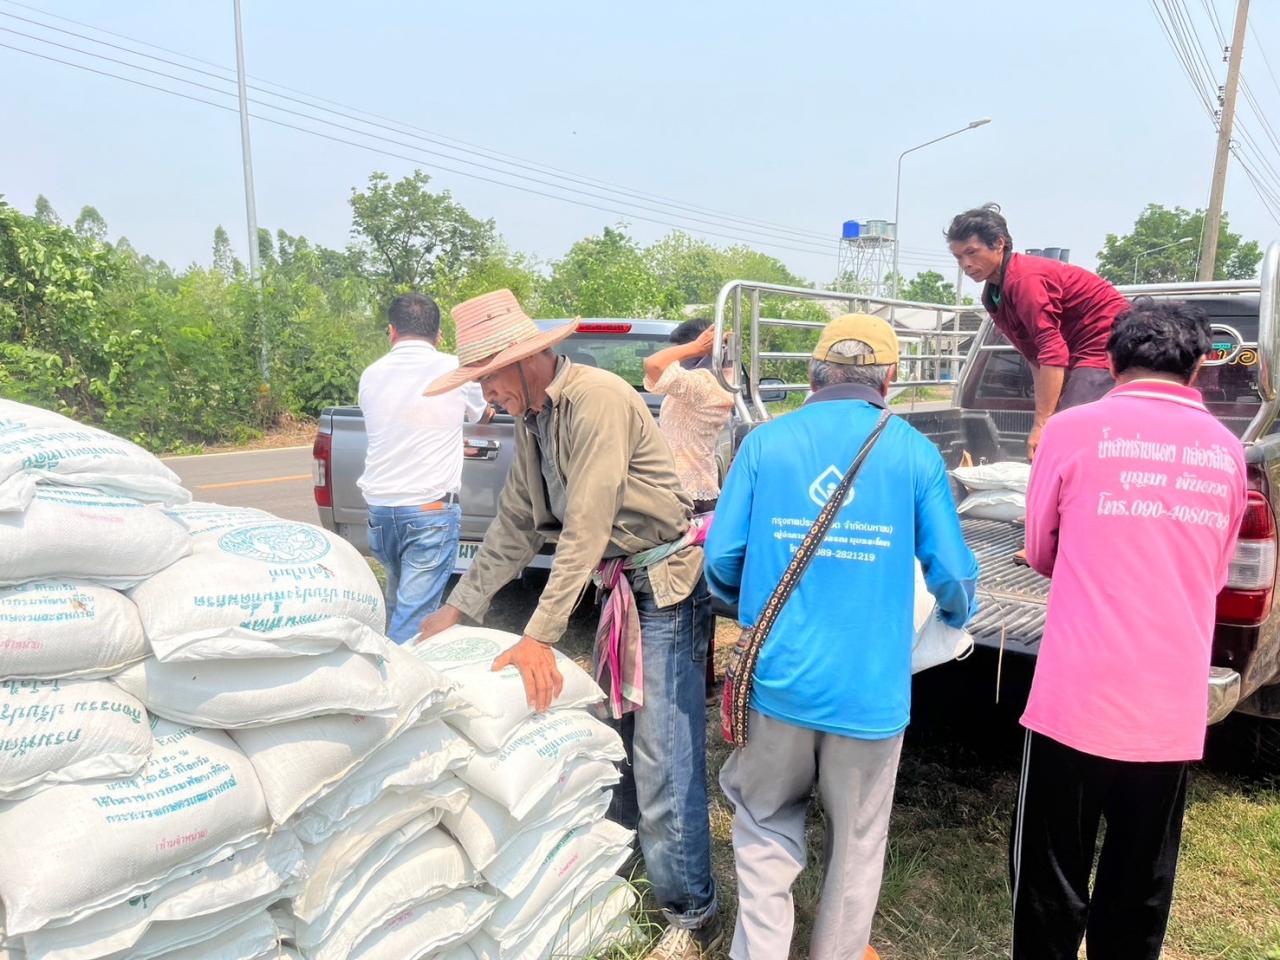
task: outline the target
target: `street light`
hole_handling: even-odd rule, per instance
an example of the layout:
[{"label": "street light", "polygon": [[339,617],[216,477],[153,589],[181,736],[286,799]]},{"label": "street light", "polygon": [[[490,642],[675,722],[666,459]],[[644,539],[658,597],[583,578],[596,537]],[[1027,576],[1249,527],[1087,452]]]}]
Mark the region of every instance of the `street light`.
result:
[{"label": "street light", "polygon": [[894,224],[893,291],[894,300],[898,298],[900,281],[898,272],[900,231],[899,226],[901,173],[902,162],[906,155],[972,129],[978,128],[991,122],[991,118],[985,117],[973,121],[964,127],[920,144],[902,152],[898,157],[895,193]]},{"label": "street light", "polygon": [[1135,257],[1135,261],[1133,282],[1136,286],[1138,282],[1139,263],[1142,256],[1160,251],[1178,245],[1194,241],[1197,238],[1191,237],[1184,237],[1169,243],[1140,252]]}]

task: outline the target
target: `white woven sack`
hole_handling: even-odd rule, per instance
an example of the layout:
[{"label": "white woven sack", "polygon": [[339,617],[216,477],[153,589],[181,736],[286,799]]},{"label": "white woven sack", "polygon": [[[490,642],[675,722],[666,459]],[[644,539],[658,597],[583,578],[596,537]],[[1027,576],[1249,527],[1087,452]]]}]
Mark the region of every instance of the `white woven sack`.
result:
[{"label": "white woven sack", "polygon": [[430,956],[435,960],[473,960],[474,956],[465,942],[477,934],[498,902],[494,895],[473,889],[462,889],[427,902],[407,908],[365,937],[350,955],[350,960],[421,960]]},{"label": "white woven sack", "polygon": [[465,790],[456,779],[452,784],[442,784],[439,790],[401,795],[387,794],[354,815],[342,830],[321,843],[304,847],[309,878],[293,901],[292,908],[299,921],[309,924],[311,941],[321,940],[363,892],[371,878],[409,843],[437,826],[445,810],[458,808],[465,800]]},{"label": "white woven sack", "polygon": [[134,946],[104,956],[101,960],[157,960],[177,952],[199,947],[239,927],[249,921],[259,919],[278,896],[275,892],[255,900],[191,918],[184,918],[153,924]]},{"label": "white woven sack", "polygon": [[280,519],[269,512],[255,508],[239,506],[230,506],[201,501],[200,500],[166,509],[168,515],[183,525],[193,536],[208,533],[222,531],[247,524],[268,522]]},{"label": "white woven sack", "polygon": [[441,707],[453,687],[449,680],[393,643],[383,640],[384,672],[397,713],[391,717],[334,715],[297,720],[266,727],[233,730],[232,736],[254,765],[274,819],[280,824],[337,788],[344,779],[354,773],[380,746]]},{"label": "white woven sack", "polygon": [[[266,960],[280,955],[280,950],[277,929],[268,912],[264,909],[237,925],[208,939],[180,949],[165,953],[153,960]],[[125,960],[124,956],[109,960]]]},{"label": "white woven sack", "polygon": [[962,516],[970,518],[1014,522],[1024,517],[1026,513],[1026,493],[1007,489],[1005,490],[982,490],[969,494],[956,510]]},{"label": "white woven sack", "polygon": [[605,820],[570,832],[542,863],[534,880],[518,898],[501,902],[485,927],[486,932],[501,944],[518,944],[539,929],[544,918],[567,913],[567,908],[585,901],[616,873],[630,855],[630,847],[634,834],[612,821]]},{"label": "white woven sack", "polygon": [[188,531],[157,506],[78,487],[41,487],[23,513],[0,513],[0,586],[53,578],[86,579],[122,589],[132,587],[191,553],[192,539]]},{"label": "white woven sack", "polygon": [[149,892],[255,843],[266,834],[271,822],[253,767],[225,733],[155,722],[155,746],[146,767],[135,777],[98,784],[62,784],[0,808],[0,850],[40,850],[39,857],[0,857],[0,892],[8,935],[26,934],[55,921],[71,922]]},{"label": "white woven sack", "polygon": [[[519,641],[518,635],[484,628],[455,626],[413,646],[414,654],[447,675],[458,684],[458,697],[468,708],[448,720],[483,752],[500,750],[517,726],[534,715],[518,669],[511,665],[496,673],[492,669],[493,662],[499,655]],[[551,710],[584,707],[602,701],[605,695],[588,673],[557,650],[553,652],[565,685],[551,706]]]},{"label": "white woven sack", "polygon": [[22,510],[27,508],[37,482],[92,488],[150,502],[180,504],[190,499],[190,494],[182,488],[179,478],[154,455],[122,438],[37,407],[0,399],[0,511]]},{"label": "white woven sack", "polygon": [[555,785],[535,807],[521,820],[515,819],[505,807],[481,793],[473,792],[466,806],[456,814],[446,814],[442,822],[463,847],[473,865],[483,872],[516,836],[525,830],[539,826],[574,809],[594,795],[617,783],[621,778],[618,768],[610,761],[586,759],[568,764]]},{"label": "white woven sack", "polygon": [[928,589],[921,564],[917,561],[915,565],[914,618],[914,632],[912,656],[912,672],[917,673],[953,660],[963,659],[973,652],[974,644],[972,636],[964,630],[951,627],[942,620],[934,598]]},{"label": "white woven sack", "polygon": [[0,800],[20,799],[57,784],[132,776],[142,769],[150,755],[153,741],[149,718],[140,702],[107,680],[0,680]]},{"label": "white woven sack", "polygon": [[385,610],[382,594],[372,570],[354,547],[339,537],[311,524],[268,518],[195,535],[191,554],[131,592],[155,655],[163,661],[285,657],[325,653],[344,646],[359,652],[376,653],[382,645]]},{"label": "white woven sack", "polygon": [[[365,891],[343,914],[336,924],[299,924],[297,931],[299,949],[312,960],[346,960],[361,941],[409,907],[426,903],[451,891],[474,884],[478,876],[467,861],[462,850],[449,835],[437,827],[408,843],[369,879]],[[330,927],[324,939],[318,942],[312,937],[318,926]]]},{"label": "white woven sack", "polygon": [[279,936],[282,942],[293,946],[296,941],[296,919],[289,906],[289,901],[280,901],[269,907],[268,911],[276,925]]},{"label": "white woven sack", "polygon": [[469,785],[502,805],[517,819],[522,819],[552,790],[570,763],[581,758],[620,762],[626,758],[621,739],[613,729],[583,711],[567,710],[532,718],[517,728],[503,748],[498,752],[477,754],[457,775]]},{"label": "white woven sack", "polygon": [[1012,461],[965,467],[958,467],[951,471],[951,475],[969,491],[992,490],[1005,490],[1026,493],[1031,470],[1030,464]]},{"label": "white woven sack", "polygon": [[568,903],[553,916],[544,916],[536,929],[525,939],[500,944],[487,933],[482,932],[471,939],[470,944],[478,960],[548,960],[552,958],[596,957],[605,955],[612,946],[628,940],[634,932],[631,914],[637,902],[636,894],[626,882],[616,877],[607,880],[593,893],[577,904]]},{"label": "white woven sack", "polygon": [[[442,720],[429,720],[409,728],[389,742],[378,748],[358,770],[346,778],[329,794],[289,821],[289,825],[306,844],[318,844],[344,825],[345,820],[386,792],[423,791],[467,763],[475,753],[474,748]],[[459,789],[463,785],[450,775],[449,781]]]},{"label": "white woven sack", "polygon": [[113,589],[86,581],[68,580],[42,580],[0,590],[0,677],[26,679],[105,677],[145,658],[149,651],[135,607],[125,595]]},{"label": "white woven sack", "polygon": [[576,829],[586,827],[604,819],[608,811],[611,798],[610,793],[597,791],[574,808],[537,826],[532,826],[516,836],[489,866],[482,871],[486,881],[509,900],[518,897],[534,880],[541,864],[558,844]]},{"label": "white woven sack", "polygon": [[148,894],[99,912],[71,925],[45,927],[24,937],[31,960],[88,960],[130,950],[154,927],[184,923],[240,907],[244,913],[290,893],[306,874],[303,850],[296,837],[287,831],[277,831],[261,842],[237,852],[221,862],[171,882]]},{"label": "white woven sack", "polygon": [[396,705],[383,669],[375,658],[343,649],[317,656],[282,659],[181,662],[161,662],[152,657],[115,675],[114,682],[143,702],[152,713],[176,722],[222,729],[262,726],[329,714],[394,715]]}]

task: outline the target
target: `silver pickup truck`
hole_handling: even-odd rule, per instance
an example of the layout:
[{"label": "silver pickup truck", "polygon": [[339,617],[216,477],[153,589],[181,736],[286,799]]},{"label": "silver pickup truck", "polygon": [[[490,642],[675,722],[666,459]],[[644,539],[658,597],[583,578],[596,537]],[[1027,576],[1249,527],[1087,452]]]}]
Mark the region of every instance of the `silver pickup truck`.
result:
[{"label": "silver pickup truck", "polygon": [[[1276,520],[1280,507],[1280,435],[1275,430],[1280,394],[1280,248],[1277,243],[1265,254],[1260,280],[1129,288],[1121,292],[1194,300],[1208,311],[1214,325],[1214,352],[1198,382],[1210,409],[1244,441],[1250,488],[1249,516],[1231,581],[1219,598],[1210,683],[1211,720],[1218,721],[1234,711],[1248,716],[1252,768],[1280,772],[1280,610],[1273,602],[1279,545]],[[829,301],[841,308],[874,312],[892,320],[904,348],[897,387],[954,386],[953,404],[945,409],[894,408],[937,444],[949,466],[955,467],[966,452],[978,463],[1023,459],[1034,410],[1033,384],[1027,363],[984,316],[971,309],[737,281],[723,287],[716,305],[716,324],[735,352],[727,367],[744,370],[735,391],[735,416],[719,452],[723,475],[742,436],[774,415],[771,404],[787,393],[804,393],[808,384],[781,381],[801,369],[808,350],[766,350],[766,329],[809,331],[814,340],[823,323],[770,318],[761,311],[771,298]],[[1019,524],[962,518],[965,537],[979,558],[981,611],[970,627],[978,647],[1024,658],[1036,655],[1044,626],[1049,581],[1011,561],[1024,536]],[[315,443],[315,493],[322,523],[365,551],[366,509],[355,483],[363,467],[365,439],[358,407],[325,409]],[[465,569],[489,523],[511,458],[512,420],[505,416],[486,426],[467,428],[463,498],[464,526],[456,568]],[[652,321],[592,320],[561,347],[574,359],[612,369],[641,390],[643,357],[664,345],[673,324]],[[533,566],[550,567],[550,554],[538,557]],[[658,398],[645,397],[656,412]]]},{"label": "silver pickup truck", "polygon": [[[325,408],[321,413],[313,449],[316,504],[322,526],[337,533],[367,554],[367,507],[356,483],[364,468],[367,440],[360,408],[354,406]],[[512,461],[515,428],[511,416],[502,413],[486,425],[467,425],[464,430],[464,464],[461,495],[462,525],[454,572],[466,570],[496,512],[497,499]],[[670,345],[668,339],[676,323],[647,319],[592,319],[580,321],[578,331],[556,349],[576,362],[611,370],[639,390],[655,417],[662,399],[643,390],[643,361],[651,354]],[[731,433],[727,433],[720,448],[721,475],[727,470],[733,447]],[[552,550],[549,546],[534,560],[533,568],[550,569]],[[567,321],[540,321],[543,328]]]},{"label": "silver pickup truck", "polygon": [[[1274,602],[1276,568],[1280,550],[1276,518],[1280,510],[1280,366],[1280,244],[1272,244],[1263,258],[1260,280],[1120,288],[1128,296],[1147,295],[1188,300],[1204,308],[1213,324],[1214,349],[1197,382],[1208,407],[1244,444],[1249,486],[1248,509],[1226,588],[1218,598],[1209,689],[1210,723],[1236,711],[1250,767],[1256,772],[1280,773],[1280,610]],[[765,329],[811,329],[814,341],[822,324],[769,318],[761,313],[761,298],[838,300],[849,309],[875,312],[893,321],[903,346],[899,383],[955,384],[951,408],[902,414],[939,447],[949,468],[958,466],[966,452],[976,463],[1022,460],[1034,413],[1034,388],[1028,364],[986,318],[962,307],[904,302],[735,281],[722,289],[716,309],[716,329],[749,345],[749,363],[736,407],[746,429],[769,420],[772,411],[750,399],[753,386],[768,382],[764,377],[808,356],[804,349],[771,352],[760,347]],[[1019,523],[961,518],[965,538],[978,557],[980,613],[968,627],[980,649],[1026,658],[1038,653],[1044,623],[1050,582],[1012,560],[1024,539]],[[774,389],[802,393],[808,385],[790,382]]]}]

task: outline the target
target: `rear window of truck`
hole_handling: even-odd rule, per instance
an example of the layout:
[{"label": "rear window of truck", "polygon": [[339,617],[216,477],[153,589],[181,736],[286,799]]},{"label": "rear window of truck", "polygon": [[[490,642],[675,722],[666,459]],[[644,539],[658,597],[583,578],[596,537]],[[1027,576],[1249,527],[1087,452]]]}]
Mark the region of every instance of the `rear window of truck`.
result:
[{"label": "rear window of truck", "polygon": [[671,345],[666,336],[639,335],[628,333],[574,334],[556,348],[558,353],[567,357],[574,362],[607,370],[616,374],[638,389],[643,389],[644,361],[650,355]]}]

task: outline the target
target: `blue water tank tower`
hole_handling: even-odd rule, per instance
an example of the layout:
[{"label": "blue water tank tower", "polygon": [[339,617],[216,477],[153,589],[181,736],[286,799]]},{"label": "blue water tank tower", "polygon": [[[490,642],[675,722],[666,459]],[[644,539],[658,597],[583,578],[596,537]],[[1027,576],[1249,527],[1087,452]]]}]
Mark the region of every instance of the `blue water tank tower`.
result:
[{"label": "blue water tank tower", "polygon": [[855,220],[848,220],[843,223],[842,230],[842,239],[847,240],[854,240],[859,238],[861,234],[861,224]]}]

